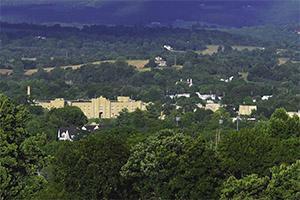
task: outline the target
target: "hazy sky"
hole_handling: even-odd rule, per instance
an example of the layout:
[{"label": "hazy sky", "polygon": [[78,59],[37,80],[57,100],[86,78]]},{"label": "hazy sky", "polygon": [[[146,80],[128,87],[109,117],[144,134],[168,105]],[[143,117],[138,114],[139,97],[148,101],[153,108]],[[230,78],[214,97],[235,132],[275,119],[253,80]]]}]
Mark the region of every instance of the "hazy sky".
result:
[{"label": "hazy sky", "polygon": [[[0,15],[0,20],[12,22],[26,22],[39,23],[56,22],[98,24],[141,24],[159,21],[165,23],[169,23],[178,19],[182,20],[199,21],[216,24],[233,25],[237,26],[259,24],[278,22],[283,23],[294,22],[299,19],[299,14],[300,0],[191,0],[98,0],[0,0],[2,5]],[[28,6],[17,9],[17,5],[32,4],[30,3],[39,4],[52,3],[43,7],[37,6]],[[59,3],[70,3],[63,6]],[[5,6],[6,5],[16,5],[14,6]]]},{"label": "hazy sky", "polygon": [[216,1],[240,1],[238,2],[245,1],[249,2],[251,1],[255,2],[260,1],[298,1],[300,0],[1,0],[1,3],[2,5],[7,4],[37,4],[44,3],[67,2],[76,2],[90,4],[88,3],[102,2],[107,1],[105,2],[118,1],[135,1],[139,2],[146,1],[185,1],[199,1],[203,2]]}]

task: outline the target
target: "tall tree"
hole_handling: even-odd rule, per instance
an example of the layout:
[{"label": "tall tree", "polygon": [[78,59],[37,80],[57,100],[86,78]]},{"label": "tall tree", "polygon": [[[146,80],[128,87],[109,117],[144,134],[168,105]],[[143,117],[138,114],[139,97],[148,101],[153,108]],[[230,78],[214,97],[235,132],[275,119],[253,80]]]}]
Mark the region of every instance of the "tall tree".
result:
[{"label": "tall tree", "polygon": [[33,135],[25,130],[25,125],[28,118],[28,111],[23,107],[14,105],[8,98],[3,95],[0,95],[0,199],[22,199],[27,198],[35,192],[41,189],[45,181],[44,177],[38,174],[45,164],[46,157],[41,148],[45,141],[45,137],[41,135]]},{"label": "tall tree", "polygon": [[[130,184],[125,183],[124,179],[119,172],[121,168],[126,162],[130,154],[125,142],[119,136],[105,135],[96,135],[74,142],[66,142],[61,144],[55,154],[55,158],[53,162],[53,170],[54,177],[48,182],[52,183],[45,191],[40,193],[40,199],[46,198],[55,199],[59,199],[60,195],[65,196],[69,199],[124,199],[128,193],[126,190]],[[62,186],[58,188],[54,185],[59,185]],[[53,195],[52,191],[56,191]]]},{"label": "tall tree", "polygon": [[299,160],[293,164],[288,166],[283,164],[278,167],[273,167],[271,170],[271,176],[260,177],[256,174],[249,175],[241,179],[236,179],[235,177],[231,176],[228,180],[224,182],[223,187],[221,193],[221,199],[261,199],[259,200],[268,199],[291,199],[291,200],[300,198],[300,162]]},{"label": "tall tree", "polygon": [[165,130],[160,132],[156,135],[150,137],[145,141],[137,145],[133,148],[132,153],[127,162],[122,168],[121,174],[128,179],[134,181],[134,188],[139,194],[141,199],[147,199],[151,198],[160,199],[211,199],[214,195],[219,183],[220,174],[219,172],[218,161],[214,155],[213,151],[207,148],[203,140],[199,138],[195,138],[179,133],[175,133],[169,130]]}]

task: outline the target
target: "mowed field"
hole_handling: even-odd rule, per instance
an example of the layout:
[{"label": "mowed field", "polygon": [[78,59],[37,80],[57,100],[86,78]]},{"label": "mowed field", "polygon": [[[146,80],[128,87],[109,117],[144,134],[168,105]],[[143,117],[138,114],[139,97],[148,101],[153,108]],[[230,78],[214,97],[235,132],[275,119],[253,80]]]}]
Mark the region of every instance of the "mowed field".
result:
[{"label": "mowed field", "polygon": [[[206,45],[206,49],[204,50],[195,51],[195,53],[196,53],[204,55],[213,55],[213,54],[218,52],[218,47],[219,49],[220,45]],[[263,47],[251,46],[244,46],[238,45],[234,45],[231,47],[235,50],[242,51],[242,50],[246,50],[246,49],[250,51],[260,49],[258,50],[262,50],[264,49]]]},{"label": "mowed field", "polygon": [[13,73],[13,70],[9,69],[0,69],[0,75],[9,75]]},{"label": "mowed field", "polygon": [[205,50],[195,51],[195,53],[206,55],[211,55],[218,52],[219,45],[206,45],[206,49]]},{"label": "mowed field", "polygon": [[[95,65],[107,62],[111,62],[112,63],[116,61],[114,60],[107,60],[103,61],[97,61],[89,63],[74,65],[70,65],[62,66],[59,68],[66,69],[71,69],[75,70],[80,68],[85,65],[89,64],[91,65]],[[148,60],[127,60],[127,62],[128,64],[133,66],[137,68],[136,69],[140,71],[144,71],[145,69],[144,70],[145,65],[150,61]],[[32,75],[38,71],[38,69],[28,69],[30,70],[25,70],[24,74],[29,76]],[[4,75],[8,75],[12,73],[13,71],[9,69],[0,69],[0,74]],[[47,67],[43,68],[46,72],[49,72],[56,68],[53,67]]]},{"label": "mowed field", "polygon": [[252,46],[242,46],[234,45],[231,47],[235,50],[242,51],[243,50],[247,50],[251,51],[256,50],[264,50],[264,47]]}]

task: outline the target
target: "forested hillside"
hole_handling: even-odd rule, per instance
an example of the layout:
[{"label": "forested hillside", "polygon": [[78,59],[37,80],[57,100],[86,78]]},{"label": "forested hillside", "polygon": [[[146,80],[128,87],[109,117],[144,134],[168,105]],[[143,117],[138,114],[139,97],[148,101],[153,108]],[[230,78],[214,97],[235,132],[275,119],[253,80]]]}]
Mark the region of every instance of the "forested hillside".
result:
[{"label": "forested hillside", "polygon": [[245,200],[300,200],[300,57],[299,0],[270,0],[266,1],[252,0],[197,0],[193,1],[137,0],[108,1],[104,0],[0,0],[0,200],[101,200]]},{"label": "forested hillside", "polygon": [[[32,89],[32,98],[37,100],[58,98],[75,99],[84,99],[102,96],[114,99],[118,95],[130,96],[134,99],[140,99],[146,102],[157,102],[168,107],[175,105],[183,107],[187,104],[205,104],[194,94],[198,92],[205,94],[215,94],[221,98],[221,103],[228,105],[224,108],[231,113],[241,104],[258,104],[258,109],[256,115],[269,117],[276,108],[283,107],[289,111],[296,111],[300,109],[299,98],[299,36],[295,33],[292,25],[281,28],[269,27],[261,27],[249,29],[221,30],[176,29],[166,28],[85,26],[81,29],[56,26],[45,26],[22,24],[12,24],[2,23],[1,41],[3,47],[0,56],[2,74],[0,82],[0,90],[20,102],[26,102],[25,88],[30,85]],[[139,68],[125,64],[133,59],[144,59],[148,64]],[[167,96],[184,93],[192,94],[191,98],[171,99]],[[157,55],[167,62],[165,67],[160,67],[154,62]],[[193,79],[193,84],[190,88],[185,82],[178,84],[179,80]],[[59,66],[82,64],[78,68],[74,69]],[[261,100],[264,95],[273,96],[268,100]],[[34,69],[38,72],[31,75],[27,71]],[[273,39],[267,35],[272,33],[278,36]],[[172,50],[165,49],[163,45],[170,45]],[[55,67],[50,73],[45,67]],[[216,46],[214,51],[206,48],[211,46]],[[10,75],[4,75],[7,70],[14,73]],[[223,82],[231,77],[231,81]]]}]

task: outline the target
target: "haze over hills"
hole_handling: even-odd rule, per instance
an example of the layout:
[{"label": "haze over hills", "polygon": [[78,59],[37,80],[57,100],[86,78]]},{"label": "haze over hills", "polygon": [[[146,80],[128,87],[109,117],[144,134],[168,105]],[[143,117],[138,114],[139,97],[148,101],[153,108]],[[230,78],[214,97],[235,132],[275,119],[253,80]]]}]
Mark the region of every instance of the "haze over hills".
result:
[{"label": "haze over hills", "polygon": [[178,20],[186,21],[199,22],[235,27],[271,24],[299,23],[300,15],[298,11],[299,7],[299,1],[295,0],[281,1],[271,0],[267,1],[249,0],[232,1],[228,0],[218,1],[210,1],[206,0],[194,1],[165,1],[147,1],[141,0],[133,1],[123,0],[114,1],[92,0],[85,1],[79,0],[40,0],[36,1],[30,0],[11,0],[13,1],[3,0],[1,6],[1,21],[16,22],[45,23],[63,23],[94,24],[143,25],[155,22],[160,22],[155,24],[171,25]]}]

